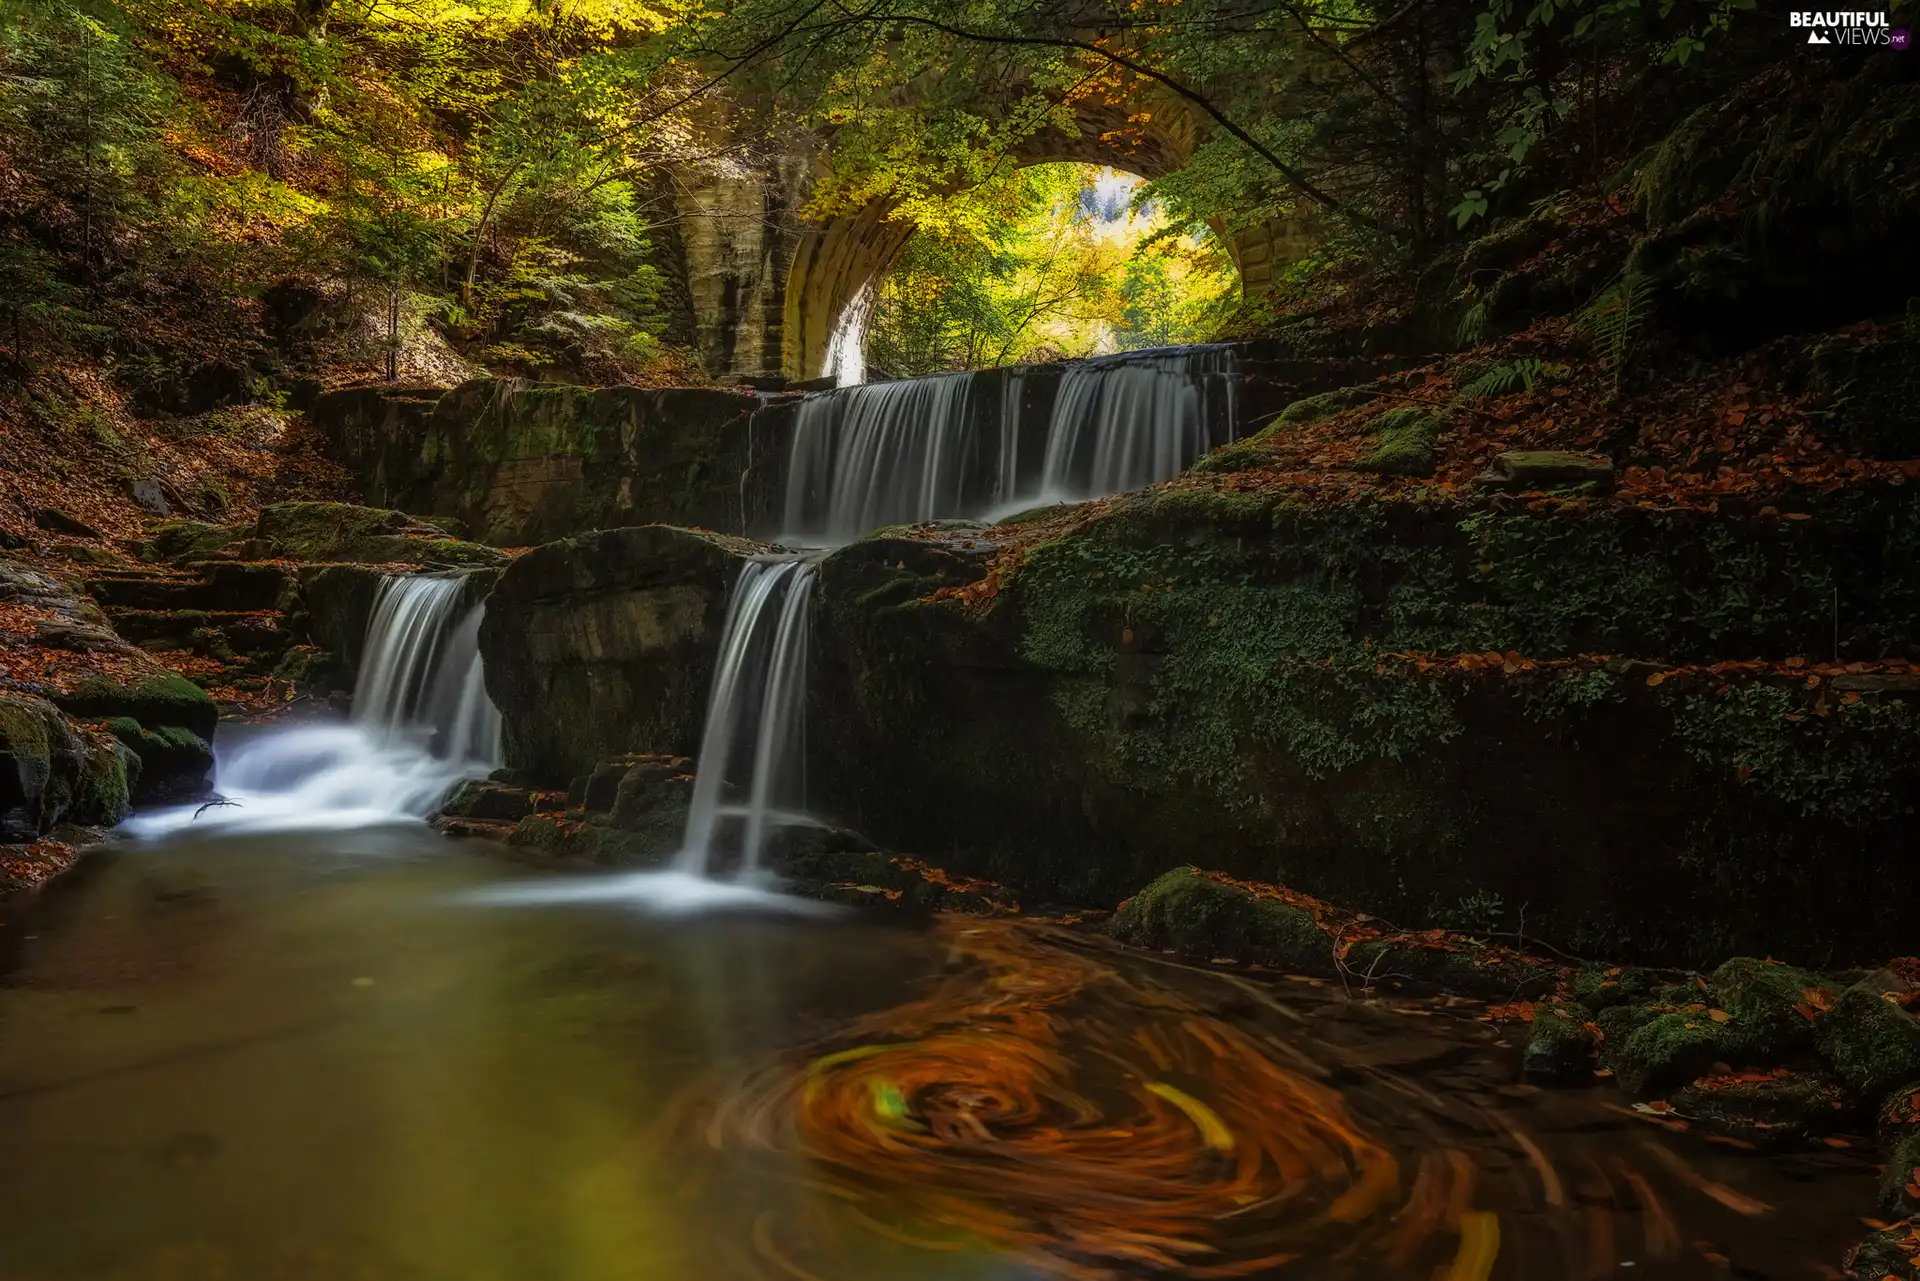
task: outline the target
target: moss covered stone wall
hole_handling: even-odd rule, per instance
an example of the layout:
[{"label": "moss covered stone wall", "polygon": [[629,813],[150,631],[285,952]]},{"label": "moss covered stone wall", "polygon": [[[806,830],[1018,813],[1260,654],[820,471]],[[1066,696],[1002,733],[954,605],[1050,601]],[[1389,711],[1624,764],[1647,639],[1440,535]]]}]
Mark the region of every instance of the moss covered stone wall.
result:
[{"label": "moss covered stone wall", "polygon": [[423,516],[454,518],[472,538],[498,546],[529,546],[589,530],[662,522],[722,530],[743,528],[740,479],[748,464],[747,418],[759,401],[749,394],[713,389],[592,388],[477,379],[442,394],[416,389],[353,388],[322,396],[311,412],[335,453],[355,475],[366,501]]},{"label": "moss covered stone wall", "polygon": [[876,540],[836,553],[822,573],[812,767],[820,807],[876,838],[1037,893],[1111,902],[1163,869],[1188,861],[1294,886],[1413,922],[1441,924],[1468,909],[1593,952],[1690,960],[1753,945],[1808,955],[1898,951],[1901,915],[1917,905],[1898,867],[1915,797],[1920,678],[1845,672],[1831,662],[1907,658],[1920,602],[1909,574],[1920,508],[1902,492],[1837,496],[1805,522],[1546,504],[1541,510],[1396,502],[1310,509],[1282,500],[1175,488],[1134,498],[1078,530],[1031,547],[988,600],[933,599],[936,590],[980,577],[992,537]]}]

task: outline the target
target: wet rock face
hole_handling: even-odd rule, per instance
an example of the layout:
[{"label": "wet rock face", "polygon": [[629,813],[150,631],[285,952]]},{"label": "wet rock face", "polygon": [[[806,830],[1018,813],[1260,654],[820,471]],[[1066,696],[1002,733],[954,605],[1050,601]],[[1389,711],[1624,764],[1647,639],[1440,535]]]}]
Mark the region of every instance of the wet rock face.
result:
[{"label": "wet rock face", "polygon": [[425,516],[455,517],[472,537],[495,546],[530,546],[591,530],[662,522],[722,530],[743,529],[740,478],[749,466],[748,419],[759,398],[735,391],[686,388],[661,390],[530,385],[508,380],[475,380],[443,393],[422,389],[352,388],[321,396],[310,412],[337,455],[354,473],[368,501]]},{"label": "wet rock face", "polygon": [[746,540],[665,526],[598,531],[538,548],[513,562],[490,596],[480,639],[489,692],[504,717],[507,765],[556,783],[588,774],[598,762],[632,751],[692,754],[698,747],[710,677],[732,587],[745,559],[762,549]]},{"label": "wet rock face", "polygon": [[[1920,626],[1920,595],[1903,587],[1892,549],[1920,542],[1920,506],[1904,495],[1850,497],[1802,523],[1604,509],[1587,514],[1381,504],[1328,509],[1177,484],[1117,501],[1079,526],[1041,537],[984,582],[990,548],[1015,530],[892,531],[838,550],[823,563],[815,604],[809,769],[815,809],[893,848],[937,852],[943,864],[1045,898],[1104,905],[1182,862],[1287,884],[1409,924],[1434,924],[1474,894],[1510,929],[1525,903],[1529,933],[1576,952],[1644,962],[1711,964],[1742,948],[1788,956],[1881,954],[1900,947],[1917,892],[1902,870],[1920,715],[1900,688],[1851,689],[1793,656],[1833,652],[1834,592],[1841,596],[1842,656],[1896,661]],[[1757,995],[1746,1033],[1806,1032]]]}]

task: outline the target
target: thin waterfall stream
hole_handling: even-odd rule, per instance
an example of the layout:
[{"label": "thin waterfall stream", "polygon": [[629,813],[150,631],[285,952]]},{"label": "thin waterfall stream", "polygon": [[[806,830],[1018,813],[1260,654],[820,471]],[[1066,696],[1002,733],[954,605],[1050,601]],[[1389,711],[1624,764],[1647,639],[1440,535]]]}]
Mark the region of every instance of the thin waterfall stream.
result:
[{"label": "thin waterfall stream", "polygon": [[689,815],[677,868],[695,875],[708,875],[719,868],[724,840],[737,842],[739,879],[748,880],[759,874],[771,829],[794,819],[804,801],[804,718],[807,669],[808,604],[817,568],[811,560],[796,558],[748,561],[736,582],[713,678]]}]

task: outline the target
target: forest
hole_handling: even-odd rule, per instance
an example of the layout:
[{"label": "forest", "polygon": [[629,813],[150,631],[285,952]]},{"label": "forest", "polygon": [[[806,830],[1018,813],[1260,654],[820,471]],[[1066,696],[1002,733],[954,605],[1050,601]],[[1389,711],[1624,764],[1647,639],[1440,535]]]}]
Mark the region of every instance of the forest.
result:
[{"label": "forest", "polygon": [[1305,1279],[1312,1281],[1920,1281],[1920,327],[1920,11],[1810,13],[1718,0],[0,0],[0,1281],[898,1281]]}]

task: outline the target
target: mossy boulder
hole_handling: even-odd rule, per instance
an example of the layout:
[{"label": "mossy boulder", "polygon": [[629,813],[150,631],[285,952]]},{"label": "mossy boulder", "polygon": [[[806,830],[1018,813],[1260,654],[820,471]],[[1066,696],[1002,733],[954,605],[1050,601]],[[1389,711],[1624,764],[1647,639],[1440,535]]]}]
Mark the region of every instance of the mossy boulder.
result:
[{"label": "mossy boulder", "polygon": [[1610,491],[1614,485],[1615,473],[1613,463],[1603,456],[1557,451],[1506,451],[1496,456],[1489,470],[1479,480],[1483,486],[1519,491],[1546,491],[1585,487],[1601,492]]},{"label": "mossy boulder", "polygon": [[1810,1136],[1831,1131],[1852,1114],[1846,1090],[1837,1079],[1825,1072],[1776,1070],[1763,1072],[1703,1076],[1672,1092],[1667,1099],[1677,1114],[1704,1129],[1764,1146],[1802,1141]]},{"label": "mossy boulder", "polygon": [[51,702],[27,695],[0,690],[0,843],[33,841],[63,822],[110,825],[124,817],[129,797],[128,761],[109,737],[74,725]]},{"label": "mossy boulder", "polygon": [[1408,407],[1390,410],[1375,417],[1369,424],[1377,433],[1374,449],[1354,464],[1356,470],[1393,475],[1416,476],[1432,475],[1435,463],[1435,451],[1440,428],[1439,419],[1428,410]]},{"label": "mossy boulder", "polygon": [[438,807],[441,815],[492,821],[515,822],[535,812],[535,797],[530,789],[490,780],[468,779],[460,782]]},{"label": "mossy boulder", "polygon": [[305,562],[399,563],[448,567],[499,566],[508,560],[499,550],[450,537],[445,531],[399,511],[323,502],[292,502],[263,507],[246,549],[267,556]]},{"label": "mossy boulder", "polygon": [[1369,384],[1338,389],[1294,400],[1277,417],[1274,425],[1281,429],[1309,425],[1322,421],[1348,409],[1377,400],[1381,389]]},{"label": "mossy boulder", "polygon": [[649,834],[628,832],[603,821],[596,821],[577,813],[534,813],[521,818],[509,834],[506,842],[511,855],[518,861],[557,866],[576,865],[603,867],[644,867],[660,865],[673,853],[672,846],[664,847]]},{"label": "mossy boulder", "polygon": [[1896,1001],[1866,985],[1849,987],[1815,1025],[1818,1052],[1859,1100],[1876,1104],[1895,1088],[1920,1077],[1920,1022]]},{"label": "mossy boulder", "polygon": [[183,519],[157,521],[141,549],[142,559],[172,564],[186,564],[236,553],[237,547],[253,535],[252,527],[243,524],[223,525]]},{"label": "mossy boulder", "polygon": [[1719,1027],[1704,1011],[1678,1011],[1654,1015],[1616,1043],[1609,1032],[1607,1060],[1624,1092],[1635,1098],[1656,1097],[1707,1072],[1725,1053]]},{"label": "mossy boulder", "polygon": [[213,750],[207,741],[185,726],[163,724],[150,729],[129,715],[107,719],[106,729],[139,761],[131,797],[141,804],[189,799],[204,792],[214,764]]},{"label": "mossy boulder", "polygon": [[490,694],[504,717],[506,764],[554,783],[585,775],[601,762],[632,752],[690,755],[698,749],[712,667],[732,590],[747,559],[767,549],[742,539],[664,525],[596,532],[540,547],[520,557],[504,572],[490,595],[479,639]]},{"label": "mossy boulder", "polygon": [[1579,1007],[1536,1006],[1522,1058],[1522,1072],[1527,1079],[1552,1084],[1575,1084],[1592,1080],[1598,1037]]},{"label": "mossy boulder", "polygon": [[1903,1219],[1920,1213],[1920,1170],[1920,1135],[1908,1135],[1889,1152],[1881,1183],[1878,1209],[1883,1216],[1892,1219]]},{"label": "mossy boulder", "polygon": [[87,677],[70,692],[56,696],[56,704],[73,716],[91,719],[129,717],[147,727],[181,726],[206,740],[213,736],[219,715],[217,705],[203,689],[175,673],[156,671],[121,680],[100,676]]},{"label": "mossy boulder", "polygon": [[1660,978],[1652,971],[1638,967],[1606,966],[1587,966],[1576,973],[1572,985],[1573,998],[1588,1010],[1595,1013],[1644,998],[1660,986]]},{"label": "mossy boulder", "polygon": [[1263,898],[1240,886],[1227,884],[1190,867],[1168,871],[1125,902],[1109,924],[1110,934],[1124,942],[1202,960],[1222,957],[1310,974],[1333,972],[1333,944],[1309,912],[1274,899]]},{"label": "mossy boulder", "polygon": [[1344,965],[1350,974],[1372,982],[1404,984],[1506,1000],[1537,997],[1556,988],[1560,973],[1550,966],[1502,948],[1488,947],[1466,939],[1450,938],[1442,942],[1388,938],[1355,943],[1348,951]]},{"label": "mossy boulder", "polygon": [[1731,1062],[1738,1064],[1769,1065],[1781,1063],[1810,1046],[1814,1039],[1814,1003],[1824,1004],[1831,995],[1819,975],[1774,961],[1740,956],[1724,963],[1710,975],[1711,995],[1716,1005],[1731,1015],[1724,1042]]}]

